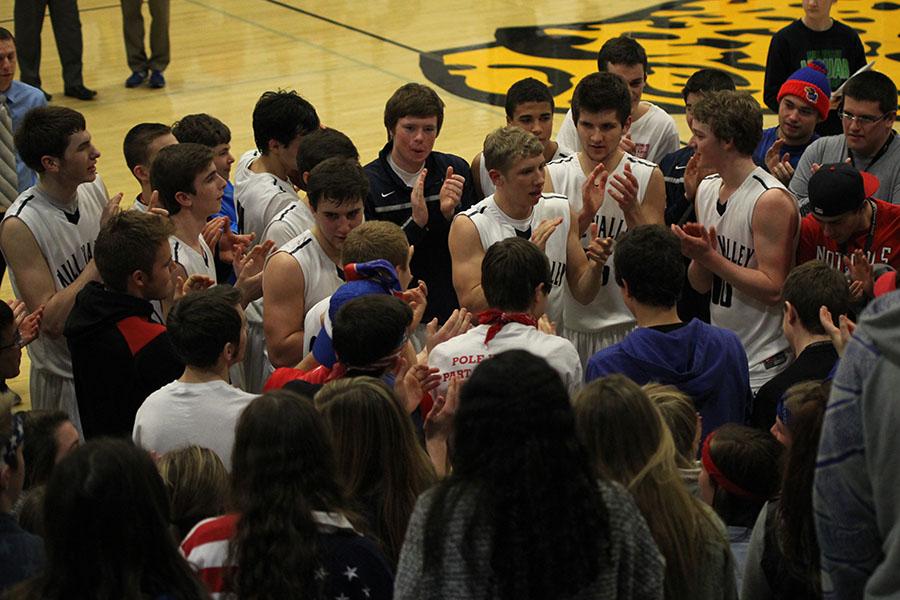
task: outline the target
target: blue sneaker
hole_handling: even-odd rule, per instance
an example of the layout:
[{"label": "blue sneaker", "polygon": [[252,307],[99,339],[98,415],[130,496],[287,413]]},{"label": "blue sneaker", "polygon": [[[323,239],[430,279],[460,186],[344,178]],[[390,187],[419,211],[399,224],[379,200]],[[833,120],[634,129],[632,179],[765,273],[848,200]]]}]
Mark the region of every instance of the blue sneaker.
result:
[{"label": "blue sneaker", "polygon": [[166,83],[165,79],[162,72],[153,70],[151,73],[149,80],[148,87],[158,89],[165,87]]},{"label": "blue sneaker", "polygon": [[126,79],[125,86],[127,88],[133,88],[142,85],[147,77],[147,71],[135,71]]}]

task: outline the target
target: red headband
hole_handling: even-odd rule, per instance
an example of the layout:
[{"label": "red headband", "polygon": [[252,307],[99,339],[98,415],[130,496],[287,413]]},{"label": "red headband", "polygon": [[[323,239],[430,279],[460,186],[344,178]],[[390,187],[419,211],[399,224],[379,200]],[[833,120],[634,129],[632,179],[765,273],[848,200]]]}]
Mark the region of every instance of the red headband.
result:
[{"label": "red headband", "polygon": [[704,468],[717,485],[726,491],[737,496],[758,499],[762,499],[760,496],[745,489],[728,479],[718,468],[711,457],[710,448],[712,440],[717,432],[712,432],[706,438],[702,447],[701,460]]}]

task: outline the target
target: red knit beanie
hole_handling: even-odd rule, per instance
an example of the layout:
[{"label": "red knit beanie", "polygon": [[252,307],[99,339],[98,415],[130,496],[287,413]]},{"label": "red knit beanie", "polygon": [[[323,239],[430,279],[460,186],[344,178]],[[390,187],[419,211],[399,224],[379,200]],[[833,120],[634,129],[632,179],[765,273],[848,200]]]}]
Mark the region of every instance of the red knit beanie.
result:
[{"label": "red knit beanie", "polygon": [[809,61],[807,66],[795,71],[781,87],[777,96],[779,103],[785,95],[795,95],[816,109],[823,120],[827,119],[830,108],[830,98],[831,92],[827,69],[824,63],[818,60]]}]

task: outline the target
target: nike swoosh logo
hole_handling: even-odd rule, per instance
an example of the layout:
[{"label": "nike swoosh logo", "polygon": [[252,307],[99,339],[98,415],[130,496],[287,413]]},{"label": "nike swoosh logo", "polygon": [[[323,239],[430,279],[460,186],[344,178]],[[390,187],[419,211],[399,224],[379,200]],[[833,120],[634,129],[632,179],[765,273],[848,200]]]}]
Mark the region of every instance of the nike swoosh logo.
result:
[{"label": "nike swoosh logo", "polygon": [[686,168],[686,166],[676,166],[675,165],[674,170],[678,171],[679,170],[685,170]]},{"label": "nike swoosh logo", "polygon": [[395,193],[395,190],[387,193],[381,193],[381,197],[384,198],[385,198]]}]

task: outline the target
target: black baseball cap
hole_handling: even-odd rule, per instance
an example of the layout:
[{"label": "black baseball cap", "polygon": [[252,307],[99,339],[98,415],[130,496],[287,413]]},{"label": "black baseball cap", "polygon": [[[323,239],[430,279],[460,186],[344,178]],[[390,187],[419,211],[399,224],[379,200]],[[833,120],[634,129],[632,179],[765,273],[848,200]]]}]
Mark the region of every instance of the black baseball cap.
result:
[{"label": "black baseball cap", "polygon": [[813,174],[808,183],[808,195],[812,213],[816,216],[825,218],[836,217],[855,210],[878,190],[880,183],[877,177],[867,172],[862,172],[845,163],[824,164]]}]

